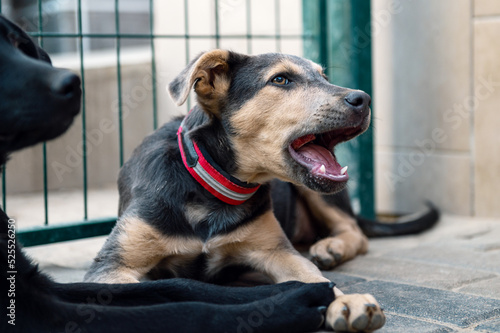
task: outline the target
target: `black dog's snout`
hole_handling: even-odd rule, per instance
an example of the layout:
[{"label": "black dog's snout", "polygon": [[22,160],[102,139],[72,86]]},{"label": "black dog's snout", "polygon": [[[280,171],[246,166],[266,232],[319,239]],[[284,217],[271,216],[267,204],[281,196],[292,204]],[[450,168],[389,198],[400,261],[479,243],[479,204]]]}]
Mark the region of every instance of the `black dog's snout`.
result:
[{"label": "black dog's snout", "polygon": [[371,98],[369,95],[362,91],[354,91],[350,93],[345,97],[345,101],[348,106],[356,110],[363,111],[370,106],[371,102]]},{"label": "black dog's snout", "polygon": [[80,95],[80,86],[81,82],[78,76],[70,72],[67,72],[61,75],[60,75],[52,82],[51,89],[53,93],[61,97],[66,98],[70,98],[75,97]]}]

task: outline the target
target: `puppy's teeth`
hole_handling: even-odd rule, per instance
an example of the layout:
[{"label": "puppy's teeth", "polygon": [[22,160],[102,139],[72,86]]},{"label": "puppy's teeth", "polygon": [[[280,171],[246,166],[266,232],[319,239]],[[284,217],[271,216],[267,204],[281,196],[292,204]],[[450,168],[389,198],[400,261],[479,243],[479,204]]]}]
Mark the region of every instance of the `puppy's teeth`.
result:
[{"label": "puppy's teeth", "polygon": [[319,170],[320,173],[325,174],[326,172],[326,167],[323,165],[322,164]]},{"label": "puppy's teeth", "polygon": [[345,166],[345,167],[341,169],[341,175],[345,175],[346,171],[347,173],[348,166]]}]

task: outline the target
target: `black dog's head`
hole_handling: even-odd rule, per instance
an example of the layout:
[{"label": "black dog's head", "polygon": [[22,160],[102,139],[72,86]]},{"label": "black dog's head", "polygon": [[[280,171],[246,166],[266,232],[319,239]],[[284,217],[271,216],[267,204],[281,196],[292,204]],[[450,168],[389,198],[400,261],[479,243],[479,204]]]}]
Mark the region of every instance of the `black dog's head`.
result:
[{"label": "black dog's head", "polygon": [[80,110],[81,97],[80,80],[77,76],[69,71],[52,67],[50,59],[46,52],[37,46],[24,31],[0,14],[0,164],[5,163],[8,153],[42,141],[50,140],[64,133]]},{"label": "black dog's head", "polygon": [[216,121],[221,123],[231,143],[238,168],[234,174],[240,180],[263,183],[274,177],[297,184],[303,184],[316,191],[327,193],[337,192],[344,188],[348,179],[347,171],[337,161],[333,152],[337,144],[351,139],[365,131],[370,124],[370,97],[362,91],[344,88],[330,84],[319,65],[299,57],[280,54],[268,54],[249,56],[221,50],[215,50],[201,55],[190,63],[186,69],[170,84],[169,91],[175,102],[180,105],[186,100],[193,84],[200,107]]}]

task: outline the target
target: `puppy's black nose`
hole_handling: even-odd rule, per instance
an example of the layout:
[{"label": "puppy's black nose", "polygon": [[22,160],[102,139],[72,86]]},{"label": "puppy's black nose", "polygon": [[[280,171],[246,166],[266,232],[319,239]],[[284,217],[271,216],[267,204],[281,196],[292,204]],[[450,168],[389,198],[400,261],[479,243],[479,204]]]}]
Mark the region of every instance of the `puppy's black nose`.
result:
[{"label": "puppy's black nose", "polygon": [[358,91],[353,91],[348,94],[345,98],[345,102],[349,107],[361,112],[365,110],[370,106],[371,102],[371,98],[369,95],[362,91],[356,90]]},{"label": "puppy's black nose", "polygon": [[80,95],[80,86],[81,82],[78,76],[70,72],[64,72],[52,81],[51,88],[52,92],[60,97],[67,98],[72,98]]}]

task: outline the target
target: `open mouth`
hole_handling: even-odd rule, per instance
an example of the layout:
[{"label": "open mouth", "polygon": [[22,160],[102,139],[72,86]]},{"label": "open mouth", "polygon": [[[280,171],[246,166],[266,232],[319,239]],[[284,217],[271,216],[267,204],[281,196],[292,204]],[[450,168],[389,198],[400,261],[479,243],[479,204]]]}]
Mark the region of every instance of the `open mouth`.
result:
[{"label": "open mouth", "polygon": [[338,182],[346,182],[349,178],[347,172],[348,166],[342,167],[338,162],[334,153],[334,149],[337,144],[352,139],[363,131],[360,126],[353,128],[349,128],[339,129],[317,134],[308,134],[300,137],[292,141],[288,147],[291,157],[297,162],[308,169],[313,176]]}]

